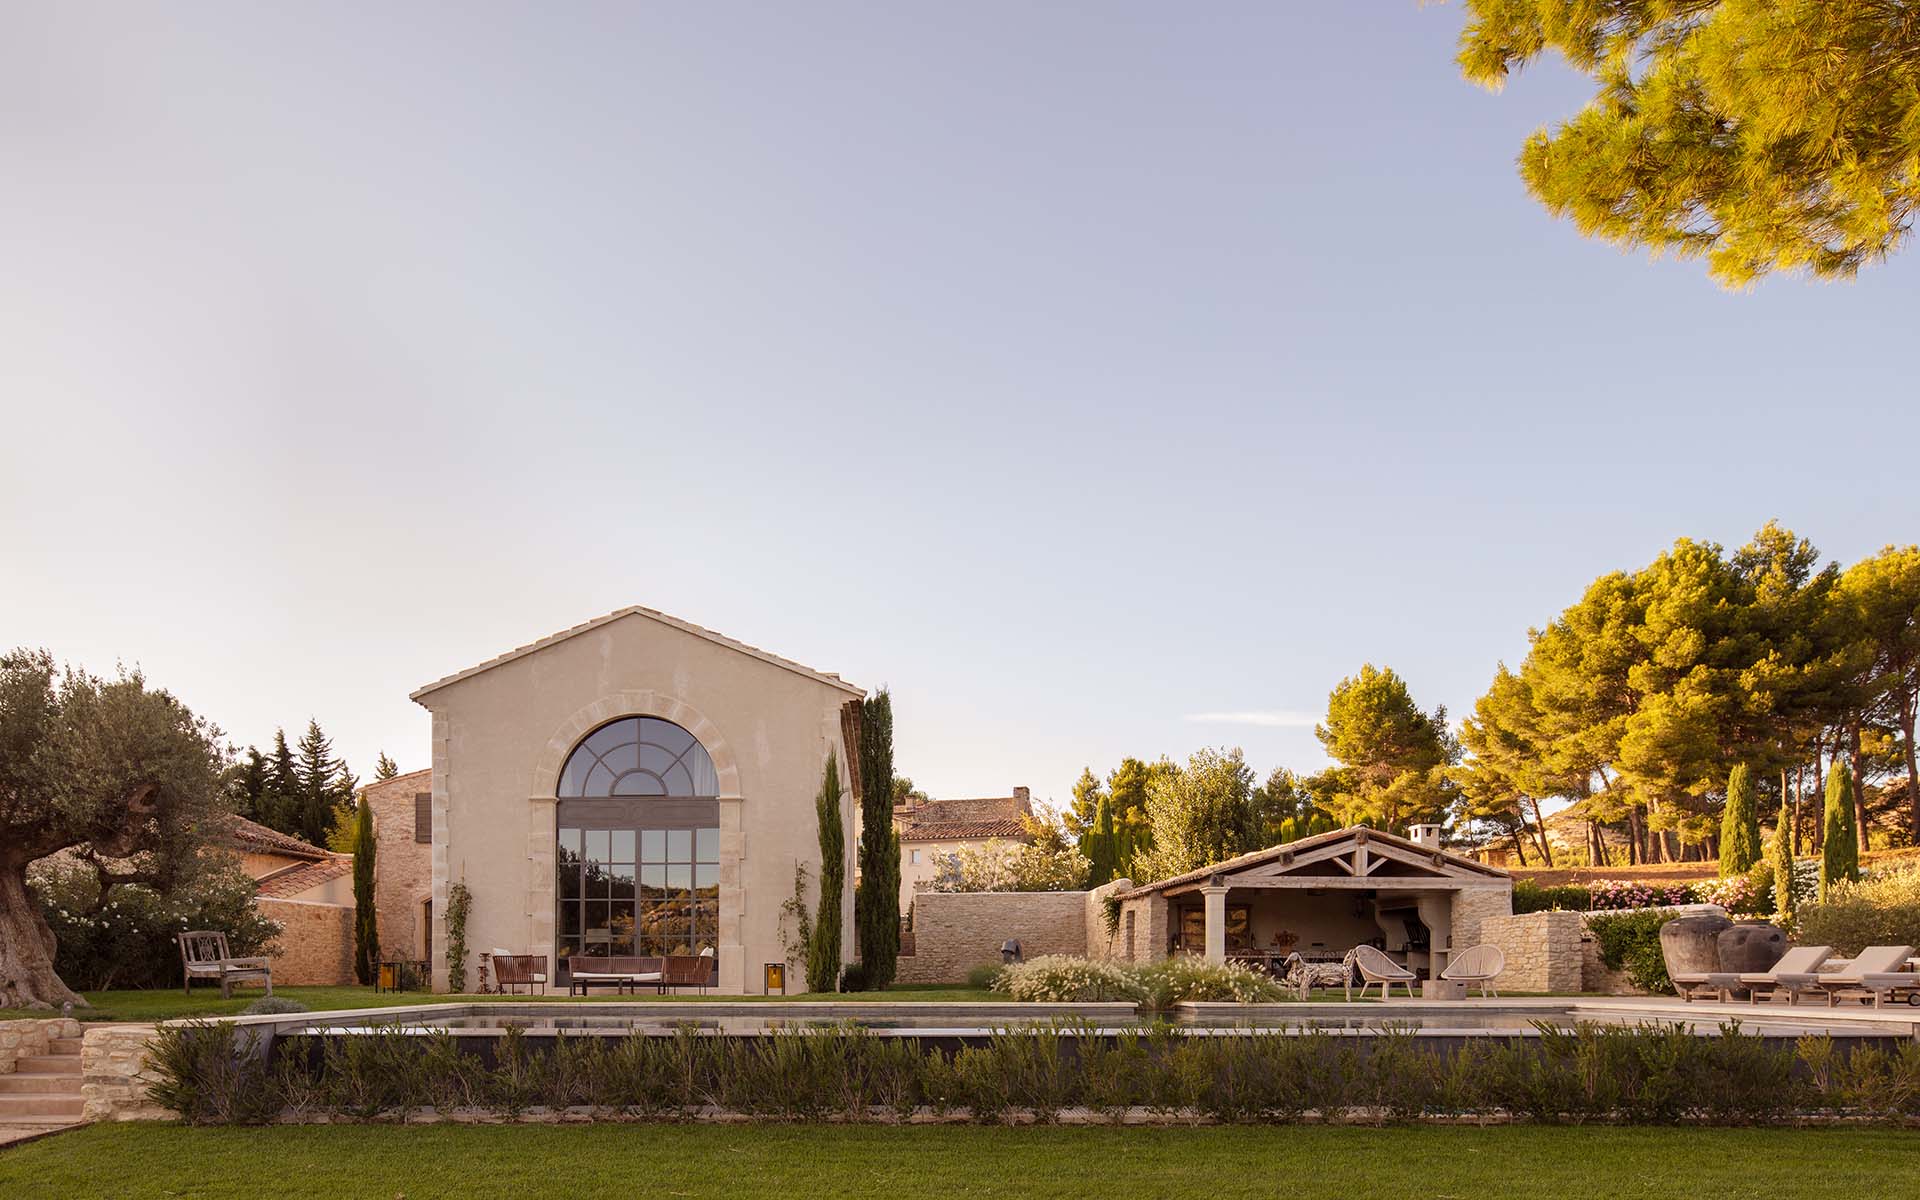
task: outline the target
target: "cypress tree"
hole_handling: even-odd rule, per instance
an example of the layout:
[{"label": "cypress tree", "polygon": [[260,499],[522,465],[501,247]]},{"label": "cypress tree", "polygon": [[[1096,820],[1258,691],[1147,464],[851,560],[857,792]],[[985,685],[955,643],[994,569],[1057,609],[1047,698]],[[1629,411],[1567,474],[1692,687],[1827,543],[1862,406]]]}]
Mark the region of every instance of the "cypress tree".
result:
[{"label": "cypress tree", "polygon": [[893,723],[889,691],[883,688],[863,702],[859,752],[861,796],[860,880],[855,900],[860,955],[866,988],[878,990],[890,985],[896,973],[900,942],[900,902],[901,872],[899,843],[892,821],[894,785],[893,760]]},{"label": "cypress tree", "polygon": [[362,985],[373,983],[380,956],[375,899],[375,865],[376,848],[370,807],[363,798],[357,806],[353,843],[353,890],[355,902],[355,974]]},{"label": "cypress tree", "polygon": [[1770,854],[1776,898],[1777,920],[1782,927],[1790,929],[1794,915],[1791,801],[1783,794],[1781,808]]},{"label": "cypress tree", "polygon": [[1719,874],[1722,878],[1746,874],[1761,858],[1763,852],[1757,810],[1757,799],[1748,767],[1744,763],[1732,767],[1728,782],[1720,843]]},{"label": "cypress tree", "polygon": [[1091,865],[1089,880],[1091,886],[1100,886],[1116,877],[1116,852],[1118,848],[1115,842],[1114,826],[1110,798],[1103,791],[1097,800],[1092,827],[1087,838],[1086,853]]},{"label": "cypress tree", "polygon": [[1826,903],[1832,884],[1855,879],[1858,873],[1858,847],[1853,805],[1851,775],[1845,763],[1837,755],[1827,779],[1823,828],[1823,848],[1819,884],[1819,900]]},{"label": "cypress tree", "polygon": [[837,992],[841,969],[841,923],[845,874],[845,834],[840,805],[841,789],[836,757],[830,750],[816,804],[820,856],[820,891],[807,956],[807,990],[817,992]]}]

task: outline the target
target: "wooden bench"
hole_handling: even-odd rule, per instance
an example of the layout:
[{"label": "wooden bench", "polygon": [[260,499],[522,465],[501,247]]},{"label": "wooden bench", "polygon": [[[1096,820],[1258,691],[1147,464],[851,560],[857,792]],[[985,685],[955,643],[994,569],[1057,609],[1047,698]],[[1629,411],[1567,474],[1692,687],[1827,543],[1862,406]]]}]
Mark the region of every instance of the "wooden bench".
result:
[{"label": "wooden bench", "polygon": [[192,983],[197,979],[218,980],[223,1000],[231,998],[233,983],[249,980],[260,980],[264,982],[267,997],[272,995],[271,969],[269,960],[264,957],[234,957],[230,955],[227,934],[219,931],[185,931],[175,937],[181,953],[183,972],[183,990],[190,996]]}]

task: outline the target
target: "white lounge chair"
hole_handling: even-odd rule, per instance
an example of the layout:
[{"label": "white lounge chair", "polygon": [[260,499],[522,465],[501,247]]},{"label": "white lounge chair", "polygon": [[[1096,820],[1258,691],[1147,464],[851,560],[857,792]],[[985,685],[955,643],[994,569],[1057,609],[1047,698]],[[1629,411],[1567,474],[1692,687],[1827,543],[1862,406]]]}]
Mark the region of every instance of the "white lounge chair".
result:
[{"label": "white lounge chair", "polygon": [[1499,996],[1492,983],[1505,968],[1504,952],[1497,946],[1482,944],[1466,949],[1452,956],[1446,967],[1441,973],[1441,979],[1469,986],[1479,986],[1482,996]]},{"label": "white lounge chair", "polygon": [[1347,957],[1349,965],[1359,971],[1363,981],[1359,996],[1364,1000],[1368,988],[1376,983],[1381,984],[1383,1000],[1389,999],[1391,986],[1403,984],[1407,987],[1409,999],[1413,997],[1418,975],[1393,962],[1384,952],[1373,946],[1364,944],[1353,948]]},{"label": "white lounge chair", "polygon": [[1802,946],[1789,949],[1771,970],[1764,972],[1739,974],[1737,983],[1749,989],[1749,1004],[1757,1004],[1763,997],[1771,1000],[1774,996],[1784,994],[1790,1007],[1796,1003],[1799,995],[1820,993],[1818,971],[1833,954],[1830,946]]},{"label": "white lounge chair", "polygon": [[1878,1007],[1895,992],[1920,988],[1920,977],[1904,969],[1913,953],[1912,946],[1873,946],[1865,949],[1844,968],[1819,974],[1817,981],[1830,1007],[1842,999],[1859,999]]}]

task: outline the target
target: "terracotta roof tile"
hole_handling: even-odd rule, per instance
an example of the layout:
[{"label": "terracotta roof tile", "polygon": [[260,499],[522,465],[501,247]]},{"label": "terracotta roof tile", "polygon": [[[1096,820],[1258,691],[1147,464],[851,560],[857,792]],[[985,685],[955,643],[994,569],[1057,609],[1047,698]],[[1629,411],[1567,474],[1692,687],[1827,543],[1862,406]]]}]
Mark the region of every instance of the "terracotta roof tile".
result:
[{"label": "terracotta roof tile", "polygon": [[331,857],[331,852],[246,818],[235,815],[230,818],[229,840],[236,848],[273,853],[319,861]]},{"label": "terracotta roof tile", "polygon": [[302,864],[270,875],[259,881],[256,886],[256,896],[268,898],[291,898],[351,872],[353,868],[353,855],[329,855],[325,861]]},{"label": "terracotta roof tile", "polygon": [[900,837],[903,842],[994,839],[1029,840],[1024,823],[1017,819],[995,819],[978,821],[944,821],[902,826]]}]

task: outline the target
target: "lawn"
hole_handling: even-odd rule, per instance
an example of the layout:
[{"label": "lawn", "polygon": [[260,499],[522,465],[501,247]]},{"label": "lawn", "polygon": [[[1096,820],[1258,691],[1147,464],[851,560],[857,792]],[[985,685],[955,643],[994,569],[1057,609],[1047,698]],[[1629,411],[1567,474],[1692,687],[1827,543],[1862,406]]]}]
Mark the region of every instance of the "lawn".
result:
[{"label": "lawn", "polygon": [[[245,989],[230,1000],[221,1000],[216,987],[198,987],[191,997],[176,989],[122,990],[83,993],[93,1008],[74,1012],[84,1021],[156,1021],[181,1018],[235,1015],[265,994],[258,989]],[[756,1002],[774,1004],[795,1001],[876,1002],[1009,1002],[1006,996],[982,989],[940,985],[898,985],[881,992],[779,996],[737,996],[690,993],[617,995],[599,991],[590,998],[594,1002]],[[567,1001],[564,991],[556,995],[480,996],[431,994],[425,992],[375,993],[370,987],[279,986],[274,996],[297,1000],[315,1011],[461,1002]],[[49,1016],[46,1012],[0,1008],[0,1020]]]},{"label": "lawn", "polygon": [[745,1197],[792,1195],[895,1199],[1127,1197],[1131,1200],[1228,1200],[1296,1194],[1528,1200],[1789,1194],[1799,1200],[1920,1197],[1920,1133],[1876,1130],[1734,1130],[1510,1127],[1097,1129],[944,1127],[916,1128],[670,1125],[190,1128],[161,1124],[125,1124],[87,1128],[0,1152],[0,1194],[12,1200],[181,1196],[417,1200],[485,1195],[527,1200],[602,1195]]}]

